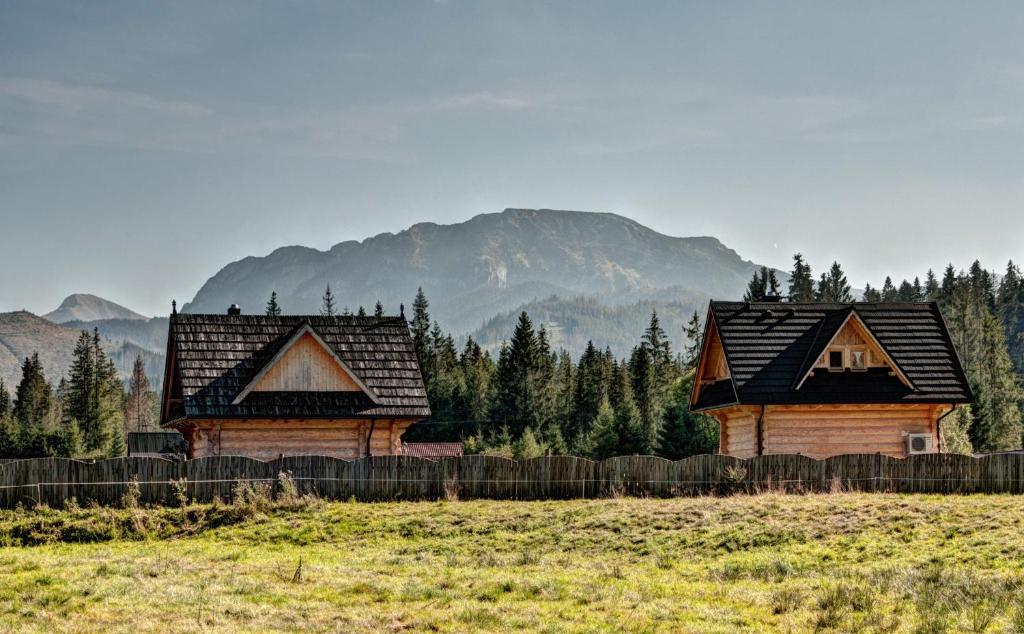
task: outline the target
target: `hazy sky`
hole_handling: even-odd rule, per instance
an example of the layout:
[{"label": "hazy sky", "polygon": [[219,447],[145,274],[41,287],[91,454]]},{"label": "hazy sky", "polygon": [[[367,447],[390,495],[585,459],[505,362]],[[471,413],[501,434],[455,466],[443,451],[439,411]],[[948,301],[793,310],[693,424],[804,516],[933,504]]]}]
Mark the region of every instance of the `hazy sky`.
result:
[{"label": "hazy sky", "polygon": [[0,3],[0,309],[46,312],[70,292],[93,292],[148,314],[168,312],[171,297],[187,302],[205,279],[231,260],[295,243],[321,248],[426,221],[449,223],[512,206],[616,211],[670,235],[715,235],[746,258],[788,269],[792,251],[803,250],[817,271],[838,257],[855,285],[981,257],[985,266],[1002,269],[1008,258],[1024,259],[1024,3],[904,3],[565,2],[134,2],[7,2]]}]

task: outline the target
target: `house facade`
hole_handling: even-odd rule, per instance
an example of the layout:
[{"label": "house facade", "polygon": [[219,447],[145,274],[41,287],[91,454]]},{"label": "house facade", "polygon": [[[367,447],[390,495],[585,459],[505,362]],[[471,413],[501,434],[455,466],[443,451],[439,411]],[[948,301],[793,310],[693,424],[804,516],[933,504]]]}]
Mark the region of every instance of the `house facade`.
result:
[{"label": "house facade", "polygon": [[226,314],[171,314],[161,414],[161,427],[180,431],[188,443],[189,458],[222,455],[239,455],[270,460],[281,455],[324,455],[346,459],[402,453],[401,436],[409,426],[431,415],[425,388],[404,314],[396,317],[242,315],[235,306]]},{"label": "house facade", "polygon": [[899,457],[917,453],[941,452],[941,423],[958,405],[971,402],[972,393],[936,303],[829,304],[710,302],[690,403],[692,409],[716,418],[720,427],[720,453],[743,458],[769,454],[803,454],[817,459],[839,454],[878,453]]}]

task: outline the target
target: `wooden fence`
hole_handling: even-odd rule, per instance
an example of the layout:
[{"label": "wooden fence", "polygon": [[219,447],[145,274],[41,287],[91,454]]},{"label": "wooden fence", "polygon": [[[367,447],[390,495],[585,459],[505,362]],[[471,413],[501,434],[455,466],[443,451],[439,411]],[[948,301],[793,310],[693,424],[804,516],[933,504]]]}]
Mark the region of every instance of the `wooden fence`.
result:
[{"label": "wooden fence", "polygon": [[182,487],[190,499],[206,502],[218,497],[229,500],[239,482],[262,483],[277,489],[282,473],[292,480],[300,491],[331,499],[386,500],[427,500],[447,497],[532,500],[546,499],[589,498],[617,495],[664,497],[764,491],[813,492],[844,490],[931,493],[1024,493],[1024,454],[1000,454],[977,458],[952,454],[928,454],[899,459],[881,455],[843,455],[819,461],[798,455],[770,455],[744,460],[718,455],[701,455],[674,462],[651,456],[617,457],[598,462],[576,457],[547,457],[518,461],[488,456],[467,456],[434,461],[408,456],[381,456],[349,461],[319,456],[293,456],[265,462],[244,457],[222,456],[179,462],[149,457],[130,457],[90,463],[56,458],[20,460],[0,465],[0,507],[39,504],[59,506],[72,497],[79,503],[118,504],[133,482],[137,484],[142,503],[173,503]]}]

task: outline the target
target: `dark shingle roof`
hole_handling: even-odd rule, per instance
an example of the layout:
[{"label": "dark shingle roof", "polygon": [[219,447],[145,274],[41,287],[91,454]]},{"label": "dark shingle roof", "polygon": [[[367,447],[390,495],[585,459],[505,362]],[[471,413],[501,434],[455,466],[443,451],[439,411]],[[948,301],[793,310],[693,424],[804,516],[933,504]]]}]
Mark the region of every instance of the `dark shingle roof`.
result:
[{"label": "dark shingle roof", "polygon": [[[177,314],[170,321],[169,343],[175,357],[175,370],[181,386],[184,409],[177,414],[192,417],[286,417],[290,418],[371,417],[405,416],[423,418],[431,415],[425,389],[405,317],[309,316],[285,316]],[[253,377],[297,331],[307,324],[376,396],[377,404],[364,394],[355,392],[252,392],[236,405],[231,404]]]},{"label": "dark shingle roof", "polygon": [[[892,303],[820,304],[712,302],[710,310],[720,335],[739,403],[950,403],[969,402],[972,398],[968,383],[936,303]],[[799,389],[794,389],[851,313],[858,317],[914,387],[910,388],[886,371],[832,373],[815,371]],[[736,402],[724,389],[728,382],[721,381],[703,390],[696,405],[698,409]]]}]

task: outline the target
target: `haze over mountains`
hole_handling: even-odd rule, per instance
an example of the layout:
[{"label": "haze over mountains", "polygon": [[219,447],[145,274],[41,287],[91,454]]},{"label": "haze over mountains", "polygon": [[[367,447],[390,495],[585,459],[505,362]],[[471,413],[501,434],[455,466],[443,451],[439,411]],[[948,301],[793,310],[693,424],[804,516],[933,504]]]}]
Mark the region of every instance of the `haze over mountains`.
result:
[{"label": "haze over mountains", "polygon": [[[695,309],[703,313],[709,298],[740,298],[756,266],[712,237],[670,237],[616,214],[546,210],[508,209],[500,213],[483,214],[456,225],[420,223],[398,233],[385,233],[360,241],[345,241],[326,251],[300,246],[283,247],[263,257],[248,257],[225,266],[204,284],[182,311],[221,313],[233,302],[242,306],[243,312],[261,314],[272,291],[286,314],[315,314],[320,311],[324,289],[329,283],[339,307],[355,312],[360,305],[371,311],[379,298],[388,314],[396,314],[403,303],[410,317],[412,300],[421,285],[429,298],[431,316],[456,337],[470,335],[492,349],[509,336],[519,311],[524,309],[550,332],[552,344],[578,354],[589,339],[624,356],[640,336],[652,310],[657,310],[675,346],[682,345],[681,327]],[[97,329],[123,372],[129,372],[134,354],[142,352],[152,381],[161,379],[168,317],[147,318],[127,308],[90,294],[74,294],[43,319],[25,312],[0,314],[0,374],[12,387],[18,379],[20,360],[39,349],[51,379],[56,380],[65,372],[79,331]]]}]

